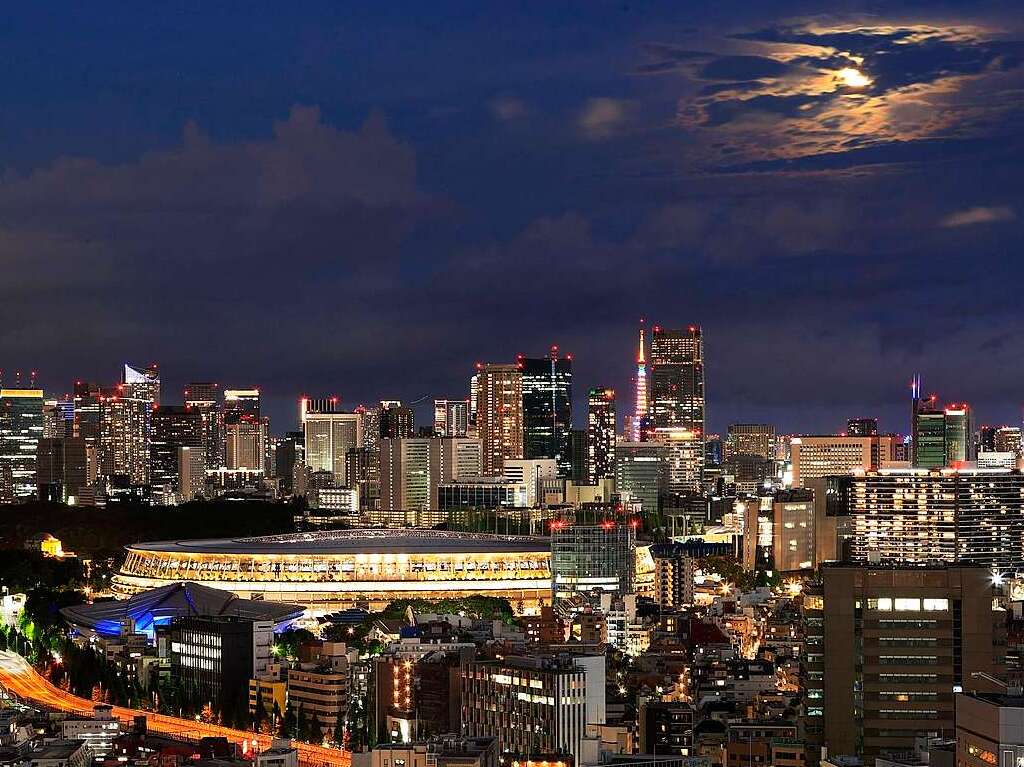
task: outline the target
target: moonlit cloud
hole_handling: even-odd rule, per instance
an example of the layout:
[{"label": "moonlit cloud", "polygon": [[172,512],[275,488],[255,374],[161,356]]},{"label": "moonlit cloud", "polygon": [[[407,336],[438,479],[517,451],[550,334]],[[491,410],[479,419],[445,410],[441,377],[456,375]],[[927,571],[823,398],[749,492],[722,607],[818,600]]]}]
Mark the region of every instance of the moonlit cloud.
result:
[{"label": "moonlit cloud", "polygon": [[589,139],[598,140],[610,138],[618,134],[628,126],[632,117],[632,104],[626,100],[602,97],[589,99],[579,115],[577,123],[583,135]]},{"label": "moonlit cloud", "polygon": [[1016,219],[1015,211],[1008,206],[976,206],[952,213],[942,219],[940,225],[948,228],[1009,221]]},{"label": "moonlit cloud", "polygon": [[497,97],[489,102],[489,107],[493,116],[497,119],[505,122],[522,119],[530,114],[530,109],[526,102],[519,98],[513,96],[506,95]]},{"label": "moonlit cloud", "polygon": [[[723,159],[746,162],[801,158],[828,153],[847,152],[888,143],[961,138],[990,132],[993,124],[1005,124],[1007,110],[1023,111],[1019,71],[1024,42],[1010,40],[982,26],[892,25],[809,21],[772,26],[719,38],[707,37],[696,48],[662,43],[645,47],[646,62],[638,69],[642,74],[682,77],[688,86],[678,100],[678,126],[700,140],[705,163]],[[1001,92],[999,99],[977,100],[975,81],[986,80],[986,93]]]}]

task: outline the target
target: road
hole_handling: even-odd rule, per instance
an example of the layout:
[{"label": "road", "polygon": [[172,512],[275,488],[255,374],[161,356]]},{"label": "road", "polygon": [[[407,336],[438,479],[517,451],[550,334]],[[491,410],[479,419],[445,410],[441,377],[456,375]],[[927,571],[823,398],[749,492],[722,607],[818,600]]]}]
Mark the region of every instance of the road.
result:
[{"label": "road", "polygon": [[[7,651],[0,651],[0,686],[22,699],[46,707],[72,713],[91,715],[95,704],[91,701],[75,696],[56,687],[34,670],[20,655]],[[123,723],[131,726],[136,716],[146,716],[148,731],[195,741],[203,737],[223,737],[241,746],[244,742],[250,749],[255,739],[257,748],[261,751],[271,747],[271,736],[145,711],[115,706],[112,713]],[[299,753],[299,763],[305,767],[350,767],[351,755],[345,751],[297,742],[293,742]]]}]

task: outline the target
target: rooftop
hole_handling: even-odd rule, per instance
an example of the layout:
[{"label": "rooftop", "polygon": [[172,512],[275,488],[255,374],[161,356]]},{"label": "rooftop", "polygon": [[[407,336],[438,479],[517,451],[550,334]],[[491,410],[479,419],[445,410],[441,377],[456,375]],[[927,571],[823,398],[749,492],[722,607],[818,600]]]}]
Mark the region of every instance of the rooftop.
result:
[{"label": "rooftop", "polygon": [[549,552],[549,543],[547,538],[452,532],[433,530],[379,529],[357,529],[256,537],[165,541],[138,543],[128,547],[129,551],[192,554],[370,554],[529,552]]}]

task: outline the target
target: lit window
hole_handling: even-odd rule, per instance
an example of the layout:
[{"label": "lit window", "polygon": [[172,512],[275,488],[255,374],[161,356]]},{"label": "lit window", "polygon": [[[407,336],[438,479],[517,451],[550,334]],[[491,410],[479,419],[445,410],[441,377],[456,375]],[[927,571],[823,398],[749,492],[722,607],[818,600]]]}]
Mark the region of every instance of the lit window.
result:
[{"label": "lit window", "polygon": [[921,600],[918,598],[896,598],[894,601],[894,606],[896,611],[921,611]]}]

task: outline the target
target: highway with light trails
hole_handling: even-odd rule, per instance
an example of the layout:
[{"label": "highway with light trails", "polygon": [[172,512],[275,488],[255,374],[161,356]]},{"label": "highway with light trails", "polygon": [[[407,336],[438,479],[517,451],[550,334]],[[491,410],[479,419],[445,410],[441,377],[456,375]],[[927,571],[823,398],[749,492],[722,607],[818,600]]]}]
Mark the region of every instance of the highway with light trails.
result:
[{"label": "highway with light trails", "polygon": [[[0,686],[16,697],[42,707],[71,713],[92,716],[95,703],[59,689],[35,671],[27,661],[17,654],[7,651],[0,651]],[[270,749],[273,740],[271,736],[146,711],[114,706],[113,715],[125,725],[131,726],[137,716],[145,716],[149,731],[194,742],[203,737],[222,737],[248,750],[253,747],[253,740],[259,751]],[[293,741],[292,745],[298,750],[300,764],[304,767],[350,767],[351,757],[347,751]]]}]

